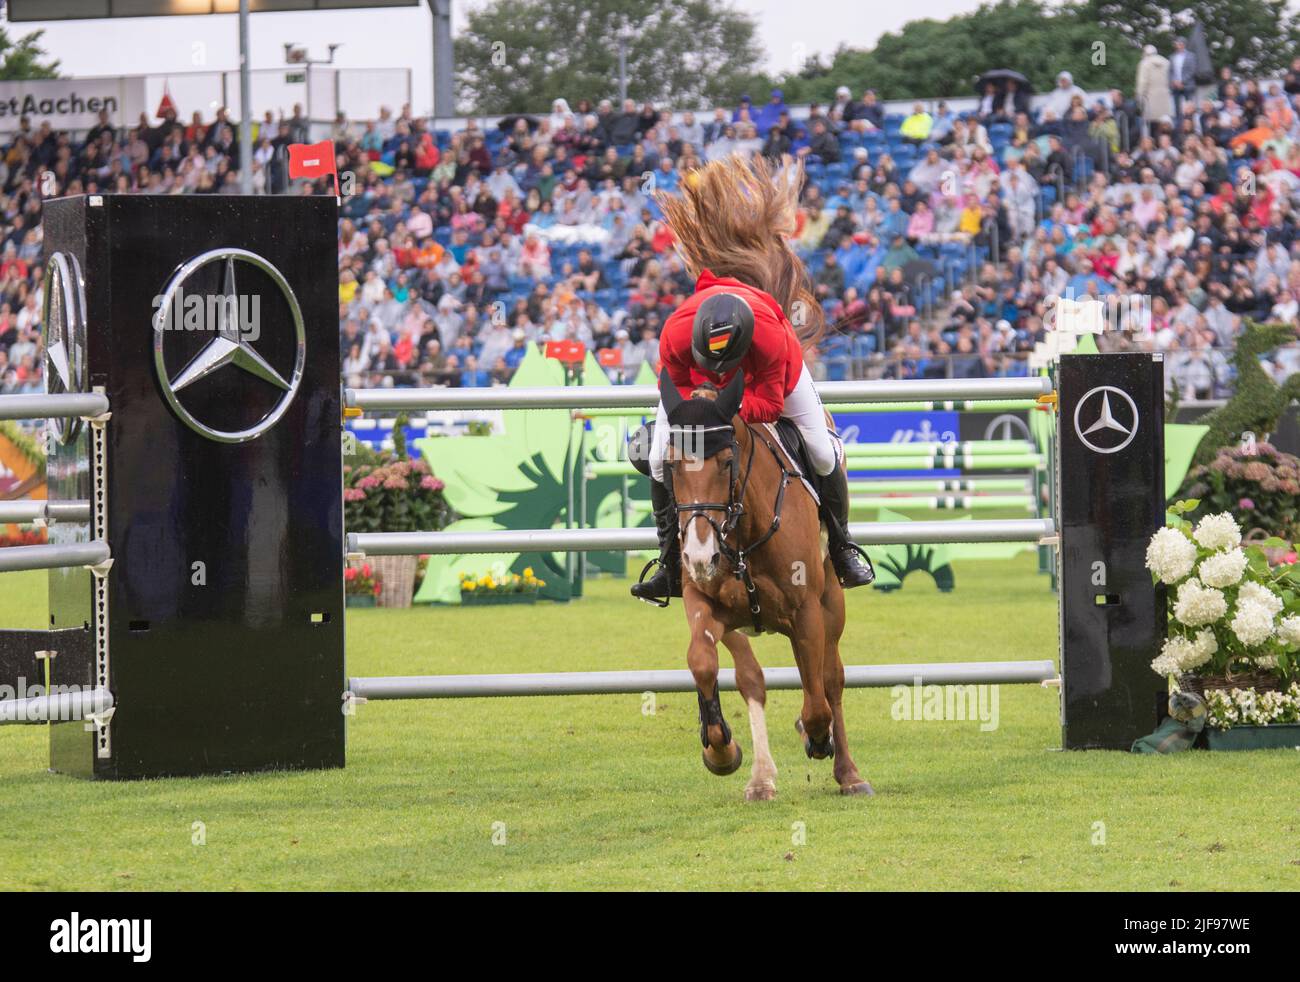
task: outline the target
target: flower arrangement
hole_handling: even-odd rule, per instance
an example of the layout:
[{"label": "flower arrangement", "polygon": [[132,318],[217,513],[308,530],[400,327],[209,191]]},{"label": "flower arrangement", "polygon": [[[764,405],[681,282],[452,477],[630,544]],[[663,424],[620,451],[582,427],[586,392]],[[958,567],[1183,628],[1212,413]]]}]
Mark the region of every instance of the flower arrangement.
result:
[{"label": "flower arrangement", "polygon": [[346,528],[352,532],[375,532],[434,531],[443,529],[451,519],[451,511],[443,494],[444,483],[433,475],[427,461],[398,458],[392,455],[380,455],[373,461],[344,467],[344,499]]},{"label": "flower arrangement", "polygon": [[17,525],[8,525],[0,527],[0,547],[38,545],[46,544],[48,540],[46,528],[35,528],[21,527]]},{"label": "flower arrangement", "polygon": [[508,573],[495,576],[491,573],[478,577],[468,573],[462,573],[460,577],[460,588],[462,595],[466,594],[503,596],[508,595],[535,595],[546,585],[545,581],[535,576],[531,567],[526,567],[521,574]]},{"label": "flower arrangement", "polygon": [[350,596],[378,596],[381,591],[381,585],[378,576],[368,562],[358,566],[347,566],[344,571],[345,593]]},{"label": "flower arrangement", "polygon": [[[1146,564],[1155,582],[1165,584],[1169,617],[1166,641],[1151,666],[1156,673],[1170,677],[1177,689],[1189,679],[1199,680],[1207,694],[1226,690],[1245,691],[1260,687],[1280,689],[1300,676],[1295,652],[1300,648],[1300,599],[1295,588],[1300,581],[1300,566],[1289,564],[1270,565],[1266,551],[1291,550],[1286,540],[1271,538],[1259,544],[1244,543],[1241,528],[1228,511],[1206,515],[1194,524],[1183,516],[1197,510],[1201,502],[1192,499],[1174,504],[1168,524],[1153,535],[1146,551]],[[1231,724],[1224,707],[1236,704],[1231,693],[1214,696],[1211,720]],[[1284,693],[1270,692],[1268,706],[1275,704]],[[1230,685],[1234,680],[1254,683],[1244,688]]]},{"label": "flower arrangement", "polygon": [[1195,467],[1187,476],[1187,493],[1201,503],[1192,518],[1207,514],[1227,512],[1245,529],[1262,529],[1265,536],[1277,536],[1293,542],[1300,534],[1300,459],[1278,450],[1269,443],[1255,443],[1242,446],[1221,448],[1209,463]]},{"label": "flower arrangement", "polygon": [[1286,691],[1267,691],[1259,694],[1252,688],[1246,689],[1234,688],[1230,690],[1214,689],[1207,692],[1205,697],[1208,714],[1207,722],[1218,730],[1226,730],[1235,725],[1271,725],[1300,723],[1300,683],[1292,682]]}]

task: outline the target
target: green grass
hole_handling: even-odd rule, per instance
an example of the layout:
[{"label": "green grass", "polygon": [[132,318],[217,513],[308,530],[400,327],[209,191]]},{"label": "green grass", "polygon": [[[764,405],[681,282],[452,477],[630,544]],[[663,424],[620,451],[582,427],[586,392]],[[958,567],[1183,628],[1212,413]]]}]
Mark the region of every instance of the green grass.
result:
[{"label": "green grass", "polygon": [[[348,767],[342,771],[97,784],[45,773],[45,738],[40,727],[0,727],[0,887],[26,889],[553,889],[1167,889],[1300,889],[1295,752],[1191,753],[1162,759],[1118,753],[1061,753],[1056,691],[1018,685],[1001,689],[1000,727],[983,733],[975,723],[894,722],[888,690],[857,690],[846,701],[853,755],[878,792],[871,800],[836,795],[829,763],[806,760],[793,727],[800,694],[780,691],[768,697],[772,747],[780,771],[777,801],[750,805],[741,800],[747,771],[720,780],[700,764],[694,697],[661,695],[653,715],[644,715],[640,696],[369,703],[350,722]],[[680,605],[663,612],[626,598],[627,580],[589,582],[587,597],[567,605],[352,612],[348,621],[349,672],[359,675],[684,667],[685,630]],[[966,562],[957,567],[957,591],[939,595],[927,579],[912,577],[898,594],[853,591],[844,650],[848,663],[1044,658],[1056,650],[1055,603],[1030,554],[1009,562]],[[36,626],[45,618],[43,574],[0,575],[0,625]],[[723,706],[746,752],[752,747],[740,698],[724,693]],[[755,643],[765,665],[792,664],[787,644],[776,637]],[[195,822],[205,823],[206,845],[192,845]]]}]

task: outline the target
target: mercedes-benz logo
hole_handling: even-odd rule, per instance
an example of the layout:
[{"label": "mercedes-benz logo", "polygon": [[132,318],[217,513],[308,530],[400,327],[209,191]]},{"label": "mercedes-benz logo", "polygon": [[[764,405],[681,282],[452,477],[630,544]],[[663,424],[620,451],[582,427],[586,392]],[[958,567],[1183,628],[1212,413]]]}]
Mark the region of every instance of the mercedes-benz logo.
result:
[{"label": "mercedes-benz logo", "polygon": [[[1095,387],[1084,394],[1077,404],[1074,414],[1074,430],[1083,444],[1093,451],[1103,454],[1113,454],[1127,447],[1136,434],[1139,423],[1139,416],[1136,404],[1126,392],[1113,386],[1105,385]],[[1081,420],[1088,420],[1085,426]]]},{"label": "mercedes-benz logo", "polygon": [[[46,336],[46,391],[51,394],[86,392],[85,339],[85,306],[84,285],[78,260],[70,253],[56,252],[51,255],[46,268],[43,320]],[[75,440],[83,427],[80,417],[50,419],[50,425],[59,443],[68,444]]]},{"label": "mercedes-benz logo", "polygon": [[[159,302],[154,319],[154,354],[155,366],[165,399],[176,414],[187,426],[214,441],[236,443],[253,440],[274,426],[288,409],[302,381],[305,359],[305,328],[301,309],[290,285],[277,268],[258,254],[240,248],[223,248],[202,253],[180,266],[168,282]],[[240,308],[235,278],[236,263],[247,264],[265,273],[282,293],[290,311],[296,336],[295,362],[290,378],[286,379],[259,354],[241,331],[238,314]],[[255,425],[243,430],[224,431],[200,422],[182,403],[177,395],[188,386],[227,367],[239,369],[280,390],[281,395],[270,411]],[[166,324],[178,292],[202,268],[213,263],[224,263],[222,295],[216,306],[218,313],[212,339],[175,375],[169,374],[164,357],[164,343],[167,333]]]}]

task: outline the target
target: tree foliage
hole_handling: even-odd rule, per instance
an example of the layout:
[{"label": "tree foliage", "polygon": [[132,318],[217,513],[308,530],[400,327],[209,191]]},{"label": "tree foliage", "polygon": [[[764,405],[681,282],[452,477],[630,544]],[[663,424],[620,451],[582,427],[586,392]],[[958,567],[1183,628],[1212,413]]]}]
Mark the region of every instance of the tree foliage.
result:
[{"label": "tree foliage", "polygon": [[1026,74],[1038,92],[1051,86],[1059,70],[1069,70],[1084,89],[1131,88],[1140,51],[1118,31],[1102,27],[1077,4],[1056,5],[1040,0],[1005,0],[980,6],[976,11],[944,21],[928,19],[908,22],[900,32],[884,34],[870,51],[840,46],[827,70],[809,79],[797,74],[780,79],[788,101],[830,101],[838,85],[847,85],[856,97],[869,86],[885,99],[928,98],[974,94],[973,80],[987,69],[1010,68]]},{"label": "tree foliage", "polygon": [[618,35],[626,24],[628,97],[684,108],[729,102],[762,78],[753,69],[762,59],[753,19],[714,0],[663,0],[652,7],[636,0],[493,0],[484,7],[469,11],[466,31],[454,42],[461,108],[487,114],[546,112],[555,98],[616,98],[618,90]]},{"label": "tree foliage", "polygon": [[1293,50],[1300,39],[1300,22],[1284,0],[1167,0],[1154,4],[1140,0],[1085,0],[1085,16],[1106,28],[1121,34],[1137,49],[1148,43],[1155,44],[1166,56],[1171,51],[1174,38],[1187,35],[1194,19],[1202,25],[1215,71],[1226,66],[1245,75],[1265,75],[1279,73],[1289,65]]},{"label": "tree foliage", "polygon": [[715,0],[665,0],[648,13],[639,0],[522,0],[495,0],[470,14],[468,31],[456,42],[464,104],[485,113],[544,112],[554,98],[607,97],[617,93],[618,28],[625,20],[637,26],[628,43],[629,95],[682,108],[713,104],[733,105],[744,92],[760,103],[771,86],[782,87],[787,103],[829,102],[838,86],[847,85],[856,97],[869,86],[885,99],[932,98],[973,94],[973,79],[989,69],[1010,68],[1024,73],[1039,92],[1052,86],[1058,71],[1068,70],[1085,90],[1119,88],[1131,94],[1142,46],[1151,42],[1168,56],[1174,38],[1187,33],[1194,18],[1202,25],[1215,70],[1226,65],[1243,75],[1281,73],[1300,44],[1300,19],[1283,0],[999,0],[945,21],[915,19],[896,32],[884,34],[870,50],[842,45],[828,60],[814,55],[796,69],[769,76],[754,69],[762,61],[753,20]]},{"label": "tree foliage", "polygon": [[7,31],[0,27],[0,80],[7,81],[34,79],[50,79],[59,77],[59,61],[43,62],[47,54],[37,45],[44,31],[33,32],[16,40],[12,39]]}]

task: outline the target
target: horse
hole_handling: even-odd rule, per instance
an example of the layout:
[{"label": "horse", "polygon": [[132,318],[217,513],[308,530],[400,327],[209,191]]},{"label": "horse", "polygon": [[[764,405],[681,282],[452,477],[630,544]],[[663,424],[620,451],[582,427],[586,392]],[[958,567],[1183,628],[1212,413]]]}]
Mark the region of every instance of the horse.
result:
[{"label": "horse", "polygon": [[777,770],[768,746],[764,674],[745,635],[774,631],[789,638],[802,682],[803,706],[795,725],[810,759],[834,758],[833,775],[843,795],[871,795],[871,785],[861,777],[849,751],[842,702],[845,675],[838,647],[845,623],[844,592],[832,569],[816,502],[783,447],[766,428],[750,425],[738,416],[745,386],[742,372],[720,392],[711,385],[700,386],[684,399],[664,372],[659,387],[672,432],[665,463],[679,518],[684,606],[691,637],[686,657],[697,687],[703,762],[711,773],[724,777],[740,768],[743,756],[722,713],[717,684],[719,640],[732,652],[738,689],[747,704],[754,754],[745,800],[769,800],[775,797]]}]

